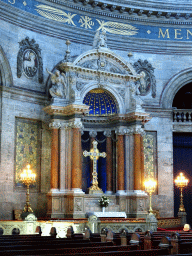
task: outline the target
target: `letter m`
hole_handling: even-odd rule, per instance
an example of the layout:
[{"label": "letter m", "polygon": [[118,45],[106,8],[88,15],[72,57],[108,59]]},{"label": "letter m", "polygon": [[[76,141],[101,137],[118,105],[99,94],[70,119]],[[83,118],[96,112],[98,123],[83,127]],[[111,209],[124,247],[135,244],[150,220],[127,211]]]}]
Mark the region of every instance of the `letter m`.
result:
[{"label": "letter m", "polygon": [[158,38],[161,38],[161,35],[164,39],[166,35],[168,39],[169,37],[170,39],[169,33],[169,29],[166,29],[164,33],[163,32],[161,28],[159,28],[159,34]]}]

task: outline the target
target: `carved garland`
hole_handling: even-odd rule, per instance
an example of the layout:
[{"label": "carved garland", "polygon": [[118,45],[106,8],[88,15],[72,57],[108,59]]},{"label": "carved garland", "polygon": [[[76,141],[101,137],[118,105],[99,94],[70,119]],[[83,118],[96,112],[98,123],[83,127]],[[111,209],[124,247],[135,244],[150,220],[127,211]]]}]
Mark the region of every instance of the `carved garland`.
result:
[{"label": "carved garland", "polygon": [[[17,76],[19,79],[22,75],[22,71],[23,72],[25,73],[27,77],[31,78],[35,76],[38,71],[38,75],[39,83],[43,83],[43,63],[41,55],[41,48],[40,50],[38,43],[37,45],[34,39],[30,40],[29,41],[29,37],[26,37],[25,39],[20,42],[19,41],[20,48],[17,57]],[[28,66],[24,64],[28,62]]]}]

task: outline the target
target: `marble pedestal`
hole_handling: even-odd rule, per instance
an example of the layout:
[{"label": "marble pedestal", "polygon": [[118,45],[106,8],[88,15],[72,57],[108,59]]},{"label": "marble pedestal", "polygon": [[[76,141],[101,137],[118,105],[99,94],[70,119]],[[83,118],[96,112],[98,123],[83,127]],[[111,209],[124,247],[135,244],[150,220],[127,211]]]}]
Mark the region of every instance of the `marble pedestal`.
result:
[{"label": "marble pedestal", "polygon": [[144,191],[139,190],[135,190],[133,191],[128,191],[127,194],[127,199],[129,203],[129,210],[127,214],[127,217],[132,218],[146,218],[147,214],[148,214],[147,209],[147,203],[148,194]]}]

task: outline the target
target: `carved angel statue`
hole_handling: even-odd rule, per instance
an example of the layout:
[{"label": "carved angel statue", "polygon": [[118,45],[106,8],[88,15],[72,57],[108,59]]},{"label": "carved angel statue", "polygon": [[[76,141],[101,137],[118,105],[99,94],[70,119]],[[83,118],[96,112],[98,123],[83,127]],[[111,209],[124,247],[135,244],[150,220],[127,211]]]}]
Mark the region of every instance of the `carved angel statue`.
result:
[{"label": "carved angel statue", "polygon": [[132,104],[135,110],[136,111],[140,112],[140,111],[144,112],[144,109],[142,108],[143,102],[141,98],[139,89],[140,85],[140,83],[136,82],[136,83],[132,81],[133,82],[130,82],[132,98]]},{"label": "carved angel statue", "polygon": [[103,47],[107,48],[107,41],[106,32],[104,29],[101,31],[97,31],[94,37],[93,46],[93,48],[98,48]]},{"label": "carved angel statue", "polygon": [[67,81],[66,77],[64,73],[60,73],[60,71],[58,70],[55,71],[55,73],[53,73],[47,70],[47,71],[51,76],[52,87],[49,90],[50,93],[53,98],[66,98],[66,87]]}]

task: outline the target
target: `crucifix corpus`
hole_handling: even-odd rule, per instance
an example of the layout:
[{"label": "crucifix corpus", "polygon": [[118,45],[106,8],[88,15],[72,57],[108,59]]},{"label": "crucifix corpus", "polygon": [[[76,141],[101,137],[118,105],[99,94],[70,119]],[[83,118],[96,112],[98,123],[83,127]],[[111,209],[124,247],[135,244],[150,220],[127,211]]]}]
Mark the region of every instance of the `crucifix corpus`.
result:
[{"label": "crucifix corpus", "polygon": [[92,143],[93,144],[93,148],[89,152],[85,150],[83,153],[83,154],[85,157],[90,156],[90,159],[93,160],[93,170],[92,174],[93,178],[92,181],[92,185],[89,189],[89,193],[93,194],[94,193],[102,193],[102,191],[98,186],[97,169],[97,160],[101,157],[105,158],[106,156],[106,152],[100,153],[97,147],[98,142],[94,140]]}]

